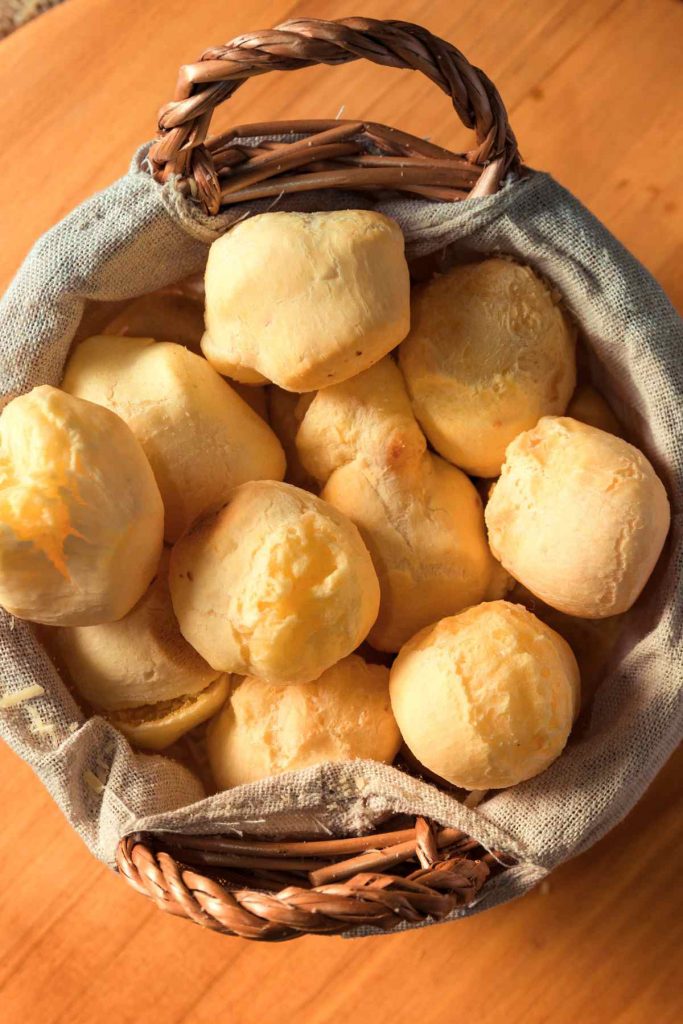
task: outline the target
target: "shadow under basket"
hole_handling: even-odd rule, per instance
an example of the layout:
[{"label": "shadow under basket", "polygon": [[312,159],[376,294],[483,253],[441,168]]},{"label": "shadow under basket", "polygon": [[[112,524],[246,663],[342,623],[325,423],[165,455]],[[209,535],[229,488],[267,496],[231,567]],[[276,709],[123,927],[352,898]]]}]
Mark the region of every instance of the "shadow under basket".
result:
[{"label": "shadow under basket", "polygon": [[[405,22],[352,18],[333,22],[299,18],[269,30],[248,34],[204,52],[197,62],[181,68],[175,99],[159,111],[159,136],[148,153],[150,170],[160,184],[173,179],[176,188],[211,216],[232,205],[259,199],[328,188],[379,193],[401,193],[438,202],[455,202],[496,193],[505,175],[520,169],[517,145],[496,87],[453,46],[420,27]],[[440,920],[480,899],[486,881],[513,863],[501,853],[487,851],[464,833],[419,819],[410,828],[405,818],[393,830],[360,837],[280,841],[167,833],[136,833],[122,838],[117,851],[118,872],[138,891],[154,900],[161,909],[224,933],[257,940],[278,941],[306,934],[335,934],[361,927],[389,930],[401,924]],[[318,64],[342,64],[363,58],[384,66],[420,71],[449,96],[462,123],[476,134],[472,150],[456,154],[415,136],[373,122],[313,120],[244,125],[207,139],[213,108],[231,96],[248,78],[271,70],[286,71]]]}]

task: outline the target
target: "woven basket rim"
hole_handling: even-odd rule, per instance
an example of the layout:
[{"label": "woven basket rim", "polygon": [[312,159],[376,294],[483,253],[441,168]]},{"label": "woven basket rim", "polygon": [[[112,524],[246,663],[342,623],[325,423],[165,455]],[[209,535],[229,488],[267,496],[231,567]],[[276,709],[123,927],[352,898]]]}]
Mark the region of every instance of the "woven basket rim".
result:
[{"label": "woven basket rim", "polygon": [[265,840],[261,837],[180,834],[175,832],[133,833],[120,840],[116,858],[117,869],[134,889],[153,900],[160,909],[229,935],[264,941],[280,941],[308,934],[338,934],[360,926],[391,930],[406,922],[438,921],[478,900],[486,882],[515,864],[512,858],[500,851],[486,851],[479,842],[458,829],[443,827],[419,817],[412,827],[395,827],[389,831],[348,838]]},{"label": "woven basket rim", "polygon": [[[148,152],[151,172],[159,183],[174,177],[178,188],[198,202],[207,214],[216,214],[227,206],[267,197],[326,188],[378,192],[397,191],[437,201],[453,202],[475,196],[495,194],[505,174],[519,168],[519,154],[504,104],[493,83],[456,48],[418,25],[401,21],[352,18],[329,21],[303,18],[284,22],[273,29],[246,34],[204,52],[196,62],[181,67],[174,99],[161,108],[158,118],[159,135]],[[243,125],[208,139],[212,113],[251,77],[275,70],[289,71],[318,64],[343,64],[363,58],[384,66],[420,71],[449,96],[462,123],[475,132],[475,146],[466,153],[455,153],[397,129],[369,121],[305,120]],[[253,142],[263,136],[296,135],[292,140]]]}]

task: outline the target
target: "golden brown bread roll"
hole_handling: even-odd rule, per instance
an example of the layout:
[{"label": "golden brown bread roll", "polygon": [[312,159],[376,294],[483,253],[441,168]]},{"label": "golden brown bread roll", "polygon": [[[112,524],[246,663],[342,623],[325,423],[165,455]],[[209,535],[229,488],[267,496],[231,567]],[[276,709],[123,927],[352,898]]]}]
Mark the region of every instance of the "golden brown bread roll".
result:
[{"label": "golden brown bread roll", "polygon": [[0,605],[17,617],[51,625],[89,625],[121,619],[143,595],[155,573],[161,555],[163,531],[163,505],[152,470],[137,439],[121,419],[108,410],[44,384],[8,403],[0,418]]},{"label": "golden brown bread roll", "polygon": [[[135,299],[124,306],[99,330],[92,330],[87,334],[81,334],[82,338],[97,334],[145,338],[174,342],[184,346],[194,353],[201,355],[200,344],[205,331],[204,316],[204,289],[203,276],[188,278],[178,284]],[[227,381],[233,389],[262,419],[268,421],[265,388],[243,385],[235,381]]]},{"label": "golden brown bread roll", "polygon": [[618,436],[622,436],[622,427],[606,399],[592,386],[588,384],[580,384],[576,389],[566,411],[567,416]]},{"label": "golden brown bread roll", "polygon": [[166,291],[161,291],[139,297],[126,305],[108,322],[101,332],[104,335],[126,336],[136,338],[153,338],[159,341],[175,342],[188,348],[195,353],[200,353],[200,344],[204,331],[204,319],[202,303],[185,295]]},{"label": "golden brown bread roll", "polygon": [[398,367],[388,358],[351,380],[319,391],[306,413],[296,439],[302,463],[325,484],[321,496],[349,517],[358,527],[371,555],[380,581],[381,597],[379,616],[367,639],[380,650],[395,651],[421,627],[487,597],[496,568],[486,540],[481,502],[474,486],[462,472],[426,450],[426,441],[414,417]]},{"label": "golden brown bread roll", "polygon": [[53,628],[47,633],[49,647],[56,652],[60,665],[64,666],[79,694],[98,709],[117,710],[165,702],[201,691],[220,674],[210,667],[182,636],[172,606],[168,582],[170,552],[165,548],[155,578],[146,592],[130,612],[119,621],[84,627]]},{"label": "golden brown bread roll", "polygon": [[548,605],[568,614],[588,618],[603,618],[628,610],[640,594],[660,554],[669,528],[670,512],[665,489],[645,455],[622,439],[567,417],[543,417],[533,429],[520,434],[508,448],[502,473],[485,510],[491,548],[507,570]]},{"label": "golden brown bread roll", "polygon": [[502,565],[499,561],[493,558],[493,567],[489,583],[484,596],[484,601],[491,601],[503,599],[514,589],[516,581]]},{"label": "golden brown bread roll", "polygon": [[386,357],[373,367],[345,382],[324,389],[315,396],[305,409],[296,437],[296,446],[304,467],[323,485],[336,469],[353,461],[361,454],[375,455],[385,463],[398,467],[418,462],[426,450],[425,438],[415,418],[400,371],[391,357]]},{"label": "golden brown bread roll", "polygon": [[483,599],[492,585],[495,564],[487,545],[481,503],[474,487],[464,474],[436,456],[426,453],[413,473],[386,472],[377,475],[358,459],[334,471],[320,495],[350,518],[358,527],[371,555],[380,583],[381,600],[378,617],[368,636],[368,642],[380,650],[395,651],[422,627]]},{"label": "golden brown bread roll", "polygon": [[83,627],[53,628],[46,632],[46,642],[78,693],[99,713],[104,714],[137,746],[157,750],[163,749],[216,711],[227,695],[228,679],[209,666],[181,635],[172,606],[168,583],[170,552],[165,549],[154,580],[144,595],[127,615],[115,622]]},{"label": "golden brown bread roll", "polygon": [[211,245],[205,274],[207,332],[202,342],[203,353],[218,371],[246,384],[270,381],[289,391],[307,392],[349,378],[376,362],[404,338],[409,328],[409,276],[402,233],[394,221],[378,213],[361,209],[314,213],[278,212],[261,214],[242,221]]},{"label": "golden brown bread roll", "polygon": [[392,707],[403,738],[413,755],[434,773],[457,786],[471,790],[509,787],[539,774],[557,758],[565,746],[579,702],[579,674],[575,659],[566,641],[523,607],[502,600],[476,606],[424,629],[403,647],[391,670],[390,689]]},{"label": "golden brown bread roll", "polygon": [[324,762],[366,758],[390,763],[398,751],[400,736],[391,710],[389,698],[389,670],[382,666],[368,664],[361,658],[352,654],[326,670],[316,681],[307,684],[279,686],[251,677],[238,682],[223,710],[209,728],[207,743],[213,774],[219,788],[227,788]]},{"label": "golden brown bread roll", "polygon": [[284,454],[275,435],[257,414],[243,402],[205,360],[181,346],[149,339],[99,336],[88,339],[76,347],[67,364],[63,384],[64,390],[109,408],[126,421],[142,445],[151,464],[164,501],[166,541],[173,542],[198,518],[222,506],[234,487],[250,479],[281,478],[285,470]]},{"label": "golden brown bread roll", "polygon": [[519,583],[515,583],[509,600],[522,604],[565,639],[571,648],[579,668],[581,680],[581,701],[584,706],[590,707],[598,686],[602,681],[625,624],[625,615],[617,615],[602,619],[589,619],[566,615],[544,603]]},{"label": "golden brown bread roll", "polygon": [[268,396],[268,418],[270,425],[284,449],[287,467],[285,477],[286,482],[316,493],[319,491],[319,486],[313,475],[305,469],[299,456],[296,444],[297,433],[307,409],[316,393],[310,393],[301,395],[281,389],[274,384],[265,389]]},{"label": "golden brown bread roll", "polygon": [[334,508],[313,495],[287,484],[261,480],[240,486],[222,511],[201,521],[175,545],[171,558],[170,588],[175,611],[184,637],[217,670],[257,676],[275,683],[310,682],[341,658],[351,653],[366,636],[378,613],[379,587],[370,557],[355,526]]},{"label": "golden brown bread roll", "polygon": [[[490,601],[502,599],[515,587],[516,582],[504,568],[498,560],[494,558],[492,576],[483,601]],[[497,480],[488,478],[474,478],[473,483],[482,501],[484,510]]]},{"label": "golden brown bread roll", "polygon": [[506,447],[518,433],[533,426],[542,415],[563,413],[574,389],[576,377],[575,332],[549,288],[532,270],[506,259],[491,258],[479,263],[459,266],[414,289],[411,310],[411,332],[399,349],[399,359],[416,415],[428,439],[442,456],[471,474],[485,477],[499,475]]}]

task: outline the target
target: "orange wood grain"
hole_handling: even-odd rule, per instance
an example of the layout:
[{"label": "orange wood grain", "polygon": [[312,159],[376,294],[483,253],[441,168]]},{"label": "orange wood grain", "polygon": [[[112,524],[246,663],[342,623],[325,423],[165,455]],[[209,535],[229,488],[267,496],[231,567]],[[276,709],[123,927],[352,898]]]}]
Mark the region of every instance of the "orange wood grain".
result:
[{"label": "orange wood grain", "polygon": [[[680,783],[682,758],[672,760],[628,819],[592,850],[558,870],[544,889],[485,915],[443,927],[362,941],[312,937],[276,946],[260,946],[215,935],[161,914],[91,858],[25,765],[0,747],[0,1023],[8,1024],[88,1024],[103,1019],[142,1024],[197,1024],[302,1021],[306,1024],[336,1024],[351,1015],[357,1022],[443,1024],[459,1020],[535,1024],[668,1024],[683,1019]],[[505,99],[527,163],[549,170],[583,200],[659,279],[679,307],[683,306],[683,216],[679,184],[683,140],[680,40],[683,36],[683,6],[673,0],[458,0],[363,0],[356,13],[417,21],[451,40],[496,81]],[[0,186],[0,288],[4,288],[34,240],[86,196],[124,172],[135,147],[154,132],[154,112],[172,94],[177,66],[211,44],[297,16],[340,17],[350,11],[333,0],[248,0],[238,5],[216,0],[71,0],[0,43],[0,92],[3,102]],[[221,114],[220,125],[276,117],[315,116],[371,116],[454,147],[467,138],[444,97],[418,76],[356,64],[262,77],[244,87]]]}]

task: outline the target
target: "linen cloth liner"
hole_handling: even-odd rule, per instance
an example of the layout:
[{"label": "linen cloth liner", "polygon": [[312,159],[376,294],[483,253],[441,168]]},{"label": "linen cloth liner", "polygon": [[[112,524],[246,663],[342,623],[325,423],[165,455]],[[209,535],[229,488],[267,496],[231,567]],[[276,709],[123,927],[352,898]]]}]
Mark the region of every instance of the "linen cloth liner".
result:
[{"label": "linen cloth liner", "polygon": [[[0,612],[0,710],[9,697],[37,684],[45,694],[0,711],[0,736],[31,766],[93,854],[112,867],[119,837],[138,828],[262,835],[349,833],[368,829],[390,812],[420,814],[466,831],[487,846],[511,852],[520,863],[487,885],[477,906],[452,917],[484,909],[526,892],[557,864],[593,844],[631,809],[683,735],[683,650],[681,601],[683,444],[683,324],[655,280],[577,200],[546,174],[532,172],[527,178],[507,184],[497,195],[452,205],[402,198],[373,203],[366,195],[323,192],[281,199],[274,208],[307,210],[373,206],[397,220],[404,232],[409,259],[451,247],[457,258],[496,252],[510,254],[535,267],[556,285],[594,351],[595,377],[665,482],[672,505],[672,529],[658,567],[626,625],[586,720],[559,760],[540,776],[494,796],[475,811],[468,809],[450,795],[395,768],[367,761],[322,765],[205,797],[200,783],[186,769],[164,756],[139,754],[103,718],[84,719],[29,624]],[[0,364],[3,403],[41,383],[57,385],[86,300],[122,300],[159,288],[203,268],[209,244],[239,218],[273,208],[273,200],[261,200],[209,219],[168,184],[160,188],[143,169],[147,147],[141,147],[127,175],[81,205],[36,243],[0,304]]]}]

